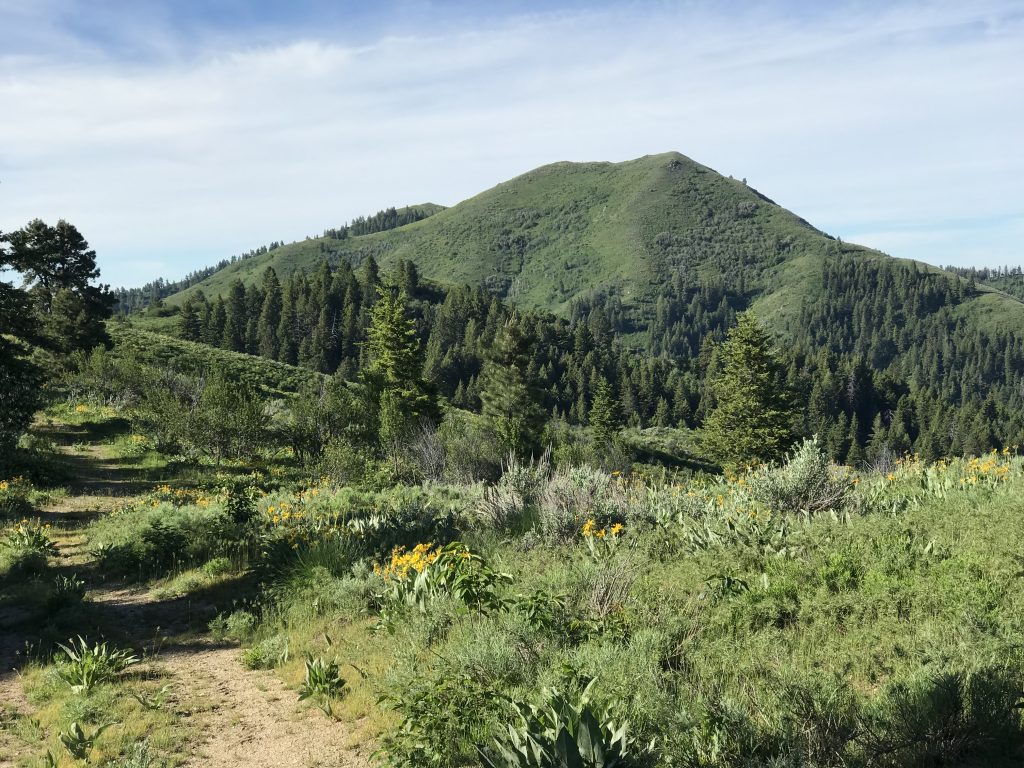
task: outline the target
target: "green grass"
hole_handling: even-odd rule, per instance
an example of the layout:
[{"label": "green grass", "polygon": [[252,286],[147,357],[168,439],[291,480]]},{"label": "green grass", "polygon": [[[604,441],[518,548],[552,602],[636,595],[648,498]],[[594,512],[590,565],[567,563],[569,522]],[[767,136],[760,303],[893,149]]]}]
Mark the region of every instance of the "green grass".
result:
[{"label": "green grass", "polygon": [[[404,258],[415,262],[426,279],[445,284],[487,284],[519,304],[567,315],[572,301],[600,291],[616,293],[642,323],[652,315],[652,295],[676,266],[693,277],[713,281],[744,262],[746,286],[756,309],[779,330],[797,319],[801,303],[818,295],[823,262],[840,250],[869,260],[890,258],[870,249],[839,243],[739,181],[724,176],[678,153],[665,153],[620,163],[558,163],[535,169],[423,220],[394,230],[340,241],[320,237],[285,245],[261,256],[236,262],[199,284],[166,299],[169,305],[180,305],[192,292],[202,289],[208,297],[226,294],[231,281],[257,282],[268,265],[282,277],[297,269],[311,270],[324,257],[359,261],[371,254],[386,269]],[[986,296],[979,320],[990,330],[1001,323],[1024,329],[1024,307],[1004,293]],[[147,320],[152,328],[165,331],[169,318]],[[980,299],[969,302],[964,311],[972,314]],[[667,237],[677,244],[667,249],[660,244]]]},{"label": "green grass", "polygon": [[[736,765],[880,766],[1019,764],[1024,733],[1015,703],[1024,685],[1024,593],[1020,588],[1024,460],[1004,455],[932,465],[905,460],[889,476],[827,469],[828,481],[845,489],[839,508],[807,517],[796,463],[730,480],[686,472],[607,474],[591,468],[515,471],[524,499],[521,525],[491,526],[479,512],[484,491],[480,486],[435,484],[378,490],[286,482],[258,494],[247,524],[231,517],[220,478],[212,474],[200,490],[190,477],[124,500],[116,509],[77,530],[86,551],[114,547],[87,564],[97,581],[124,576],[146,583],[151,598],[170,605],[203,601],[222,615],[211,624],[213,639],[241,642],[240,664],[280,675],[298,696],[310,657],[338,664],[344,682],[329,710],[352,729],[352,742],[385,745],[401,766],[403,730],[441,755],[437,765],[472,764],[475,745],[485,744],[511,716],[507,700],[538,702],[550,686],[574,695],[593,678],[595,700],[630,722],[633,734],[675,764],[723,768]],[[127,693],[133,689],[149,700],[166,682],[157,665],[141,677],[126,674],[83,698],[59,683],[45,648],[23,674],[32,716],[0,719],[38,754],[59,749],[55,734],[77,720],[90,728],[118,720],[99,740],[96,759],[122,754],[145,737],[162,754],[176,754],[190,734],[172,708],[150,709]],[[471,607],[447,585],[412,606],[390,600],[379,566],[388,567],[394,546],[437,545],[460,538],[494,570],[511,576],[492,587],[499,599],[489,611]],[[53,608],[53,561],[39,578],[0,582],[0,607],[21,606],[25,628],[44,621],[50,640],[101,625],[101,611],[89,601]],[[677,429],[628,430],[623,438],[655,459],[691,471],[691,433]],[[593,518],[593,531],[625,523],[623,536],[585,539],[581,530]],[[52,412],[93,424],[111,416],[72,408]],[[139,448],[121,434],[108,447],[131,460]]]},{"label": "green grass", "polygon": [[136,328],[129,324],[113,322],[108,324],[108,330],[115,343],[115,355],[130,357],[142,364],[169,369],[193,375],[205,374],[214,371],[222,372],[230,378],[244,382],[256,389],[272,395],[295,392],[305,383],[319,379],[320,373],[266,359],[173,338],[166,335]]},{"label": "green grass", "polygon": [[[790,513],[777,539],[742,525],[731,535],[725,520],[765,510],[747,499],[744,482],[668,486],[658,493],[701,511],[652,529],[639,522],[655,502],[650,486],[634,482],[623,485],[628,532],[614,549],[592,551],[579,536],[563,544],[497,537],[466,516],[462,533],[493,567],[511,575],[506,609],[480,614],[447,597],[431,600],[423,611],[401,610],[389,633],[374,634],[366,617],[382,584],[364,565],[327,569],[300,558],[274,595],[252,641],[254,658],[267,656],[262,646],[289,648],[289,660],[272,664],[291,685],[299,685],[303,654],[329,652],[353,666],[345,671],[350,693],[335,711],[385,740],[394,732],[396,713],[380,712],[371,703],[380,696],[408,697],[429,689],[446,691],[443,703],[398,704],[397,716],[436,717],[438,745],[453,765],[472,756],[472,743],[508,715],[494,694],[535,701],[545,685],[571,690],[594,677],[597,701],[614,706],[643,739],[659,738],[659,751],[683,764],[704,753],[703,766],[722,766],[807,753],[803,766],[964,764],[955,747],[926,736],[950,686],[980,700],[958,717],[992,720],[962,727],[983,732],[997,720],[1011,730],[994,745],[973,744],[989,765],[1015,765],[1022,743],[1020,718],[1010,694],[1024,684],[1024,654],[1016,640],[1024,629],[1024,595],[1018,587],[1020,560],[1015,543],[1024,533],[1018,500],[1024,490],[1024,467],[1018,459],[999,469],[993,464],[960,462],[931,469],[910,462],[889,478],[864,473],[846,515],[820,514],[807,523]],[[530,624],[518,604],[531,593],[561,596],[550,625]],[[697,545],[685,534],[702,520],[720,531],[721,543]],[[882,754],[904,727],[917,734],[907,746]],[[459,702],[447,698],[452,681],[460,681]],[[982,716],[982,698],[997,709]]]}]

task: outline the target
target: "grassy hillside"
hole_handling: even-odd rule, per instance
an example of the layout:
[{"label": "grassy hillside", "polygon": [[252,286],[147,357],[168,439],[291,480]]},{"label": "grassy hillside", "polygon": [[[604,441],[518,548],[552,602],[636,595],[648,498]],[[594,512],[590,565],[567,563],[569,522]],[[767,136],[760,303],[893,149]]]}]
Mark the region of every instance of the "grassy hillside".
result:
[{"label": "grassy hillside", "polygon": [[[888,259],[884,254],[835,240],[740,181],[728,178],[678,153],[666,153],[621,163],[558,163],[538,168],[420,221],[389,231],[345,239],[317,238],[282,246],[269,253],[230,265],[200,284],[167,299],[177,305],[199,287],[209,296],[224,294],[235,278],[251,284],[270,265],[281,275],[313,267],[322,257],[359,263],[371,255],[385,268],[405,258],[414,261],[425,278],[444,283],[482,284],[524,306],[568,314],[571,302],[601,293],[617,296],[641,329],[652,314],[654,292],[678,273],[690,283],[716,280],[725,275],[742,282],[747,297],[762,316],[780,328],[796,320],[801,301],[819,293],[824,260],[847,253],[863,259]],[[996,292],[983,298],[985,324],[1024,328],[1024,307],[1011,296]]]},{"label": "grassy hillside", "polygon": [[115,344],[115,354],[121,357],[130,357],[145,365],[151,365],[193,375],[207,374],[213,371],[222,373],[229,378],[247,383],[254,388],[272,395],[296,392],[306,383],[320,378],[320,374],[305,368],[173,338],[166,335],[118,323],[109,323],[108,331]]}]

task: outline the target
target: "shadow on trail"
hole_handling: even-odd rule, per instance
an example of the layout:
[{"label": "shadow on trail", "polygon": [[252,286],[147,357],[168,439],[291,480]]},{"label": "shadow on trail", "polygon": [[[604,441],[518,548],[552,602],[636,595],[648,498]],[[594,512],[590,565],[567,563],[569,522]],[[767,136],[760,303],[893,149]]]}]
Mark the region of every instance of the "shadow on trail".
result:
[{"label": "shadow on trail", "polygon": [[[90,641],[105,639],[118,647],[133,648],[137,653],[154,654],[199,652],[209,650],[210,642],[202,636],[215,615],[256,594],[256,581],[252,575],[245,574],[192,592],[186,595],[157,600],[149,599],[147,586],[122,583],[91,584],[90,599],[55,609],[44,601],[34,603],[22,593],[13,603],[0,599],[0,681],[17,673],[16,669],[28,661],[25,650],[30,649],[33,657],[46,659],[58,643],[80,635]],[[88,567],[77,569],[77,575],[88,580],[96,575]],[[40,578],[52,580],[59,572],[55,569]],[[21,591],[31,591],[31,583],[26,583]]]},{"label": "shadow on trail", "polygon": [[58,445],[67,446],[79,443],[94,443],[107,441],[119,435],[125,434],[129,431],[130,423],[127,419],[120,418],[98,421],[86,421],[78,425],[62,423],[37,423],[33,425],[32,432],[40,437],[51,440]]}]

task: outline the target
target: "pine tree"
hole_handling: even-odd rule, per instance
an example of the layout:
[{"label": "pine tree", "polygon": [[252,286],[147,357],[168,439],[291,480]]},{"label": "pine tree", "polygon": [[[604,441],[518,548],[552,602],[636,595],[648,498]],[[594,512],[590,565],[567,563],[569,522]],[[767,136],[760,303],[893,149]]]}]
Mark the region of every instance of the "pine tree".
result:
[{"label": "pine tree", "polygon": [[598,442],[604,444],[611,443],[617,435],[621,427],[622,419],[619,403],[608,380],[601,376],[597,383],[589,416],[590,425]]},{"label": "pine tree", "polygon": [[221,346],[224,334],[224,329],[226,325],[226,307],[222,297],[218,297],[210,314],[210,322],[206,330],[207,343],[213,346]]},{"label": "pine tree", "polygon": [[705,423],[702,438],[704,449],[725,468],[734,469],[780,459],[795,440],[792,427],[796,410],[783,388],[782,366],[771,340],[752,314],[745,313],[737,317],[737,324],[731,329],[720,351],[721,370],[707,386],[713,393],[717,404]]},{"label": "pine tree", "polygon": [[529,341],[523,334],[517,317],[513,317],[500,328],[483,371],[480,395],[483,414],[504,451],[523,457],[537,451],[545,414],[535,384],[527,375],[529,363]]},{"label": "pine tree", "polygon": [[179,334],[182,339],[197,342],[202,340],[203,334],[203,328],[201,316],[196,302],[191,298],[183,304],[179,321]]},{"label": "pine tree", "polygon": [[226,306],[226,321],[223,332],[221,345],[226,349],[239,352],[245,352],[246,314],[246,290],[244,284],[239,280],[235,280],[231,285]]},{"label": "pine tree", "polygon": [[414,322],[405,313],[405,294],[382,288],[378,299],[371,309],[367,348],[370,362],[366,372],[367,382],[373,391],[378,392],[380,442],[383,449],[392,455],[397,467],[400,441],[416,423],[424,419],[436,419],[436,398],[433,391],[423,379],[420,346]]},{"label": "pine tree", "polygon": [[257,327],[257,342],[259,355],[275,360],[279,358],[280,346],[278,333],[281,317],[283,301],[281,286],[274,270],[268,267],[263,276],[263,292],[264,296]]}]

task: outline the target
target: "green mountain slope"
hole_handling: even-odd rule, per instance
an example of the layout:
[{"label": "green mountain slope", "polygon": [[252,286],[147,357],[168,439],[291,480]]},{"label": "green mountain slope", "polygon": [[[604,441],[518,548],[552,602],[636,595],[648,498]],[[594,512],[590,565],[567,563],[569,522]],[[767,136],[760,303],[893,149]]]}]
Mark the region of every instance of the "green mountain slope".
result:
[{"label": "green mountain slope", "polygon": [[[403,259],[413,260],[424,277],[445,284],[481,284],[516,303],[568,316],[573,302],[614,296],[636,330],[643,330],[652,316],[659,288],[678,275],[688,283],[725,281],[737,287],[763,318],[780,329],[798,321],[801,303],[819,296],[825,260],[847,255],[868,261],[891,258],[876,251],[839,242],[741,182],[722,175],[676,152],[619,163],[558,163],[538,168],[420,221],[392,230],[340,240],[324,237],[293,243],[224,268],[203,282],[167,299],[175,306],[199,288],[209,297],[224,294],[234,279],[253,284],[269,265],[282,277],[297,269],[312,270],[322,258],[359,263],[371,255],[385,269]],[[957,309],[964,314],[976,313],[984,327],[1024,329],[1024,303],[981,284],[978,295]],[[959,280],[958,276],[942,273],[944,280]]]}]

